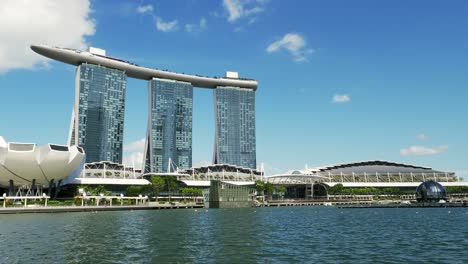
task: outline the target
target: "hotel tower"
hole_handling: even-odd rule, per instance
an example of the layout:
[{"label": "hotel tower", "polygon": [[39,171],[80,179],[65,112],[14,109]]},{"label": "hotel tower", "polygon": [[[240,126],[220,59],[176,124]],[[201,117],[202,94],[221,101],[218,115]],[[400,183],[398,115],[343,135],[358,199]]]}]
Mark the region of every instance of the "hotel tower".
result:
[{"label": "hotel tower", "polygon": [[34,45],[30,48],[43,56],[77,66],[75,81],[75,98],[68,142],[70,146],[76,144],[85,149],[87,162],[109,161],[122,164],[126,84],[127,77],[140,79],[148,81],[148,118],[144,151],[143,170],[147,173],[158,173],[171,171],[175,168],[186,169],[192,167],[192,133],[193,87],[213,89],[215,116],[215,135],[213,160],[214,164],[228,164],[256,170],[255,100],[255,95],[258,84],[256,80],[240,78],[237,72],[227,72],[224,77],[215,78],[185,74],[142,67],[127,61],[107,56],[105,50],[94,48],[84,51],[60,48],[43,45]]}]

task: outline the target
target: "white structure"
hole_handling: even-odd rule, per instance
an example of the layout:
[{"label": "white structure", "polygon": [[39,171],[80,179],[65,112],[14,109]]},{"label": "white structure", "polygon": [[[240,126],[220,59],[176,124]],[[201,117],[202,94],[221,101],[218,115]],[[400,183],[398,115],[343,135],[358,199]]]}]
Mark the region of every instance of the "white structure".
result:
[{"label": "white structure", "polygon": [[227,70],[225,77],[228,78],[237,78],[235,79],[239,78],[238,72],[228,71]]},{"label": "white structure", "polygon": [[56,183],[67,177],[75,177],[79,175],[83,167],[85,154],[82,148],[76,146],[72,146],[48,144],[41,146],[31,143],[16,143],[12,142],[8,143],[0,135],[0,186],[4,187],[31,186],[44,186],[55,182]]},{"label": "white structure", "polygon": [[115,186],[140,186],[152,184],[147,180],[142,178],[94,178],[78,177],[73,180],[72,184],[83,185],[94,185]]},{"label": "white structure", "polygon": [[102,56],[106,56],[106,51],[103,49],[93,47],[89,47],[88,49],[88,53],[89,51],[90,53]]},{"label": "white structure", "polygon": [[80,174],[80,175],[75,178],[67,179],[68,183],[79,185],[98,185],[113,186],[148,185],[151,183],[149,181],[143,178],[140,170],[136,170],[131,167],[126,167],[125,165],[111,162],[107,161],[103,161],[99,162],[88,163],[84,164],[83,169]]},{"label": "white structure", "polygon": [[320,183],[330,187],[340,183],[345,187],[387,187],[410,188],[419,186],[420,183],[428,180],[432,180],[438,182],[444,186],[468,186],[468,182],[460,182],[457,176],[452,172],[446,172],[434,170],[431,168],[385,161],[375,160],[370,161],[365,161],[310,168],[307,167],[303,170],[299,170],[289,171],[285,173],[269,176],[265,178],[269,183],[287,185]]}]

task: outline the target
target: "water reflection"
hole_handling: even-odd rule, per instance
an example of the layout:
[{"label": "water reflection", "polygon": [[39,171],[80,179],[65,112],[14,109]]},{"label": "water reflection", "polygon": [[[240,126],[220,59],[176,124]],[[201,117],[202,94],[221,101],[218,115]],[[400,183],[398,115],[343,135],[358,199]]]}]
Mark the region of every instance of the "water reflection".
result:
[{"label": "water reflection", "polygon": [[396,263],[422,261],[461,263],[468,260],[466,249],[468,245],[468,214],[466,208],[436,209],[347,209],[308,207],[286,207],[282,208],[258,208],[232,209],[140,211],[85,213],[51,214],[0,215],[0,263],[194,263],[227,263],[340,262],[373,263],[388,259]]}]

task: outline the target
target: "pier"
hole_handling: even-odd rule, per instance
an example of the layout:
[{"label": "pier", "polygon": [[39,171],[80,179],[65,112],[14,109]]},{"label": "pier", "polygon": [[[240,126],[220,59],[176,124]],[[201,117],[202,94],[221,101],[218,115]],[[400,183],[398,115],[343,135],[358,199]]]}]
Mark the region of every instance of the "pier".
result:
[{"label": "pier", "polygon": [[468,207],[468,202],[464,201],[466,202],[458,202],[436,203],[411,203],[407,204],[403,203],[399,203],[377,204],[375,203],[371,204],[364,204],[342,205],[336,207],[343,209],[368,208],[445,208],[464,207]]},{"label": "pier", "polygon": [[126,210],[130,211],[137,210],[152,210],[175,209],[204,208],[203,204],[189,203],[179,203],[165,204],[150,203],[143,205],[127,205],[105,206],[36,206],[16,207],[12,207],[0,208],[0,214],[12,214],[35,213],[54,213],[77,212],[87,212],[110,211],[122,211]]},{"label": "pier", "polygon": [[374,203],[374,201],[370,200],[361,200],[357,201],[345,200],[302,200],[296,201],[292,200],[284,201],[278,201],[274,200],[261,204],[262,203],[256,205],[259,207],[273,207],[296,206],[323,206],[346,205],[368,205]]}]

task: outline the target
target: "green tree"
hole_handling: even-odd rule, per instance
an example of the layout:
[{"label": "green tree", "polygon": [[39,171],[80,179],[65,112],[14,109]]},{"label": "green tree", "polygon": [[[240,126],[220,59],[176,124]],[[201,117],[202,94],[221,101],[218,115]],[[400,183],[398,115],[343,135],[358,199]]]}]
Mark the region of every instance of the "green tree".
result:
[{"label": "green tree", "polygon": [[86,186],[80,186],[77,188],[82,188],[86,193],[87,194],[91,196],[97,196],[101,194],[101,193],[107,196],[108,195],[110,195],[110,191],[107,190],[103,185],[99,185],[95,187],[93,187],[88,185]]},{"label": "green tree", "polygon": [[179,191],[183,196],[198,196],[202,195],[202,190],[198,188],[182,187],[184,188],[180,188]]},{"label": "green tree", "polygon": [[268,182],[264,184],[265,188],[265,194],[268,195],[272,195],[273,193],[274,188],[273,187],[272,183]]},{"label": "green tree", "polygon": [[165,181],[163,177],[159,176],[151,176],[150,180],[151,184],[151,189],[152,195],[153,195],[157,197],[162,190],[164,189],[165,185]]},{"label": "green tree", "polygon": [[286,191],[286,187],[282,186],[278,186],[280,187],[276,187],[275,190],[277,193],[283,193],[283,195]]},{"label": "green tree", "polygon": [[269,182],[266,182],[258,180],[256,181],[255,182],[255,186],[256,190],[260,193],[264,192],[265,195],[272,195],[274,190],[274,189],[273,185]]},{"label": "green tree", "polygon": [[127,188],[126,195],[127,196],[134,197],[139,195],[140,193],[141,195],[142,190],[141,190],[142,188],[138,186],[130,186]]},{"label": "green tree", "polygon": [[343,185],[340,183],[335,185],[334,186],[329,188],[328,191],[331,194],[336,194],[343,193],[344,191]]},{"label": "green tree", "polygon": [[169,202],[171,197],[170,193],[177,191],[178,184],[177,183],[177,179],[174,177],[167,176],[169,177],[164,177],[165,181],[165,187],[169,193]]},{"label": "green tree", "polygon": [[258,180],[256,181],[255,182],[255,187],[258,193],[263,193],[265,190],[265,182]]},{"label": "green tree", "polygon": [[177,190],[177,181],[175,177],[173,177],[167,176],[169,177],[164,177],[165,181],[165,186],[168,192],[173,192]]},{"label": "green tree", "polygon": [[445,188],[447,192],[452,194],[461,193],[468,193],[468,187],[466,186],[449,186],[445,187]]}]

